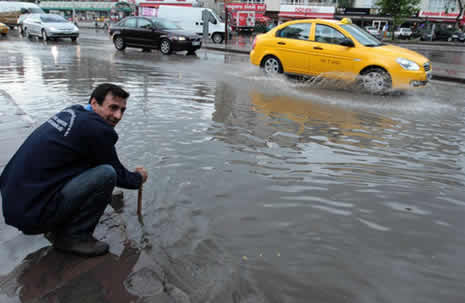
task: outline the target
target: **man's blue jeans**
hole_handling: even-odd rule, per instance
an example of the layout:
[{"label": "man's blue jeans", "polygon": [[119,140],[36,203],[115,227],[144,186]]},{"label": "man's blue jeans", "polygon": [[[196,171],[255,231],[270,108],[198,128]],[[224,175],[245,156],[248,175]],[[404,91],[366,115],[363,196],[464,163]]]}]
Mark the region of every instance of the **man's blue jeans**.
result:
[{"label": "man's blue jeans", "polygon": [[55,196],[49,205],[57,205],[52,209],[46,208],[45,212],[42,216],[42,225],[46,231],[54,232],[58,236],[80,236],[93,234],[96,226],[106,207],[110,203],[112,196],[112,192],[116,184],[117,175],[114,169],[111,165],[100,165],[86,171],[70,180]]}]

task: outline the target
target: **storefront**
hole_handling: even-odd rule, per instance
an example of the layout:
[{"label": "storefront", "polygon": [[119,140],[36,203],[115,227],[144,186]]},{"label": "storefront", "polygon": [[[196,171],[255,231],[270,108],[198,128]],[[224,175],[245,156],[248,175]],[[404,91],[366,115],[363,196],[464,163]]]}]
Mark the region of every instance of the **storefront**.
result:
[{"label": "storefront", "polygon": [[330,19],[334,19],[335,10],[335,6],[314,6],[292,5],[281,5],[280,7],[279,18],[280,22],[283,22],[296,19],[310,19],[315,18]]},{"label": "storefront", "polygon": [[270,21],[269,17],[265,16],[266,8],[266,4],[258,4],[236,3],[230,3],[226,5],[228,13],[229,19],[229,24],[233,29],[235,31],[250,31],[254,29],[256,23],[266,23]]},{"label": "storefront", "polygon": [[[458,12],[450,13],[446,13],[445,11],[439,12],[424,11],[420,11],[419,14],[423,22],[420,26],[425,30],[434,32],[441,31],[451,31],[456,25],[459,14]],[[463,16],[459,18],[459,26],[463,28],[465,21]]]},{"label": "storefront", "polygon": [[[426,21],[436,23],[447,23],[452,25],[457,22],[457,18],[460,14],[458,12],[450,13],[446,13],[445,11],[439,12],[424,11],[420,11],[418,16],[422,18]],[[463,15],[462,17],[458,19],[460,20],[460,25],[463,26],[465,21]]]}]

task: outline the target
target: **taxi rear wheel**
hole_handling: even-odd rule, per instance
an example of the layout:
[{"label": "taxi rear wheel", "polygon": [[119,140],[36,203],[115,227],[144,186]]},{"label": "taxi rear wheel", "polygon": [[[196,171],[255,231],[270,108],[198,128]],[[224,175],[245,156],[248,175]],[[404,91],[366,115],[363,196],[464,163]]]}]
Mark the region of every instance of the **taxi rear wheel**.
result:
[{"label": "taxi rear wheel", "polygon": [[274,56],[266,56],[262,61],[261,67],[262,67],[265,74],[270,74],[270,75],[274,74],[283,73],[283,71],[281,63],[278,58],[277,58]]},{"label": "taxi rear wheel", "polygon": [[363,90],[373,94],[385,94],[391,89],[392,85],[392,80],[388,72],[381,68],[375,67],[366,70],[362,72],[359,78],[359,84]]}]

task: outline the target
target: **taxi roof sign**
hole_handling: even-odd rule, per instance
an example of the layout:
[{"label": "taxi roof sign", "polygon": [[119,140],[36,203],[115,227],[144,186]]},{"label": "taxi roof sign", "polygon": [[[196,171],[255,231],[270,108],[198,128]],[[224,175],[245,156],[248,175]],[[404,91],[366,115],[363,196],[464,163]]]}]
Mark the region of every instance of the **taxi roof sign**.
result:
[{"label": "taxi roof sign", "polygon": [[343,18],[341,21],[342,24],[352,24],[352,20],[349,18]]}]

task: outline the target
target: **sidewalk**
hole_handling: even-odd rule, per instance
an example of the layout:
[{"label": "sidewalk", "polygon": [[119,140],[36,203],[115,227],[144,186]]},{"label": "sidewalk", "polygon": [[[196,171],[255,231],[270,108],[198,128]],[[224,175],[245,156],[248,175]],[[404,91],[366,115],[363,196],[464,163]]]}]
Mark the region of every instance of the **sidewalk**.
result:
[{"label": "sidewalk", "polygon": [[[465,43],[445,42],[402,41],[398,40],[394,41],[385,40],[384,43],[397,45],[401,47],[407,48],[411,48],[433,50],[445,50],[450,51],[465,52]],[[220,44],[215,44],[211,42],[204,44],[204,47],[217,50],[234,52],[239,53],[249,53],[255,36],[242,36],[234,35],[231,40],[229,40],[226,47],[224,43]]]}]

